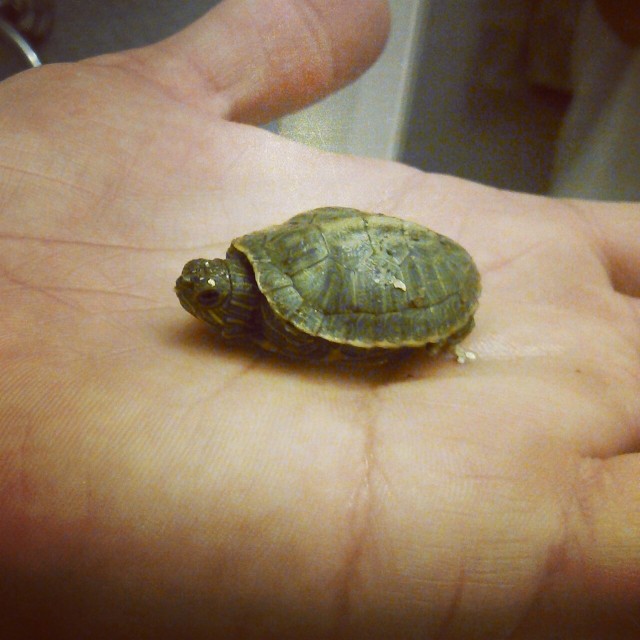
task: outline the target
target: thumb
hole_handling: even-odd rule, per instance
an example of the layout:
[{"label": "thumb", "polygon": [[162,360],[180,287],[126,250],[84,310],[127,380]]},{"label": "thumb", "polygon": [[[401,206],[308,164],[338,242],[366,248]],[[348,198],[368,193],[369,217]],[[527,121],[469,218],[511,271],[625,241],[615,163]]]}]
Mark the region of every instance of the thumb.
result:
[{"label": "thumb", "polygon": [[372,64],[383,49],[389,31],[389,14],[386,0],[226,0],[185,30],[158,44],[121,54],[135,69],[182,101],[199,106],[229,119],[253,123],[266,122],[313,102],[345,85],[362,73]]}]

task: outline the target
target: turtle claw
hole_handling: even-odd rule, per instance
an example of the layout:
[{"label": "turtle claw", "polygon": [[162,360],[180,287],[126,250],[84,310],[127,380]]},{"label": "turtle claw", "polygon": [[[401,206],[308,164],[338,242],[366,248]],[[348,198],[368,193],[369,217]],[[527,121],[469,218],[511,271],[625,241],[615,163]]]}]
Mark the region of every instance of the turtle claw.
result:
[{"label": "turtle claw", "polygon": [[464,349],[460,344],[456,344],[451,347],[450,351],[456,359],[458,363],[463,364],[467,363],[469,361],[473,361],[477,359],[477,354],[472,351]]}]

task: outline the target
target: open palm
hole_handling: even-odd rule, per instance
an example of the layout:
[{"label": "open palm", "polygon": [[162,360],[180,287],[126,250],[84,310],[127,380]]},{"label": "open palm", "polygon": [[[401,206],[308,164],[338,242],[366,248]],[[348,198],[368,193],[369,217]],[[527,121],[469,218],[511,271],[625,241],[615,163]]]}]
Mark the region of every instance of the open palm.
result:
[{"label": "open palm", "polygon": [[[506,193],[449,178],[426,175],[397,164],[319,153],[243,123],[269,119],[338,87],[369,65],[383,44],[387,18],[383,2],[236,2],[226,2],[184,33],[149,49],[23,74],[0,86],[1,149],[0,286],[2,296],[0,401],[0,631],[8,637],[156,638],[636,638],[640,632],[640,206],[571,203]],[[392,367],[362,371],[286,363],[255,350],[223,346],[181,309],[171,288],[184,262],[194,257],[221,257],[233,237],[325,204],[348,206],[410,218],[458,240],[472,253],[484,277],[476,331],[464,342],[479,358],[465,365],[420,354]]]}]

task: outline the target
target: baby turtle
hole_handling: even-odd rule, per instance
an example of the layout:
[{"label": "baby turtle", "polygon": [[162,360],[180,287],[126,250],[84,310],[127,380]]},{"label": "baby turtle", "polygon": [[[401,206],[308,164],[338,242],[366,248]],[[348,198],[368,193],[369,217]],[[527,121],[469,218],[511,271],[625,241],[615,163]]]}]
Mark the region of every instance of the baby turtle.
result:
[{"label": "baby turtle", "polygon": [[414,223],[381,214],[372,214],[341,207],[326,207],[302,213],[284,223],[234,239],[224,259],[193,259],[186,264],[174,287],[181,304],[188,312],[210,324],[224,340],[254,341],[265,349],[295,359],[315,361],[347,360],[378,363],[423,347],[433,354],[450,348],[461,362],[470,355],[457,345],[473,328],[480,290],[480,275],[471,257],[457,242]]}]

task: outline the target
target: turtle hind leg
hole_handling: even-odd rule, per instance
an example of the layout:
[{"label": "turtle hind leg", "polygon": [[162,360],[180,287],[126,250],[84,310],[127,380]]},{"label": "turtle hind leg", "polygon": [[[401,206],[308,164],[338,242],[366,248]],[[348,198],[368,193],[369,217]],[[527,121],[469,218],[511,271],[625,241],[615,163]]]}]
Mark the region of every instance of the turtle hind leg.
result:
[{"label": "turtle hind leg", "polygon": [[475,321],[473,315],[464,326],[442,341],[435,343],[428,343],[426,346],[427,350],[430,355],[437,355],[446,350],[454,356],[458,363],[463,364],[470,360],[475,360],[477,357],[473,351],[466,350],[460,343],[475,327]]}]

